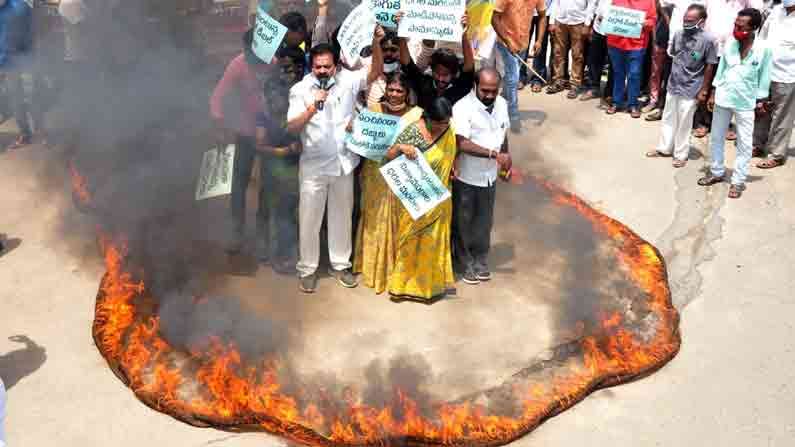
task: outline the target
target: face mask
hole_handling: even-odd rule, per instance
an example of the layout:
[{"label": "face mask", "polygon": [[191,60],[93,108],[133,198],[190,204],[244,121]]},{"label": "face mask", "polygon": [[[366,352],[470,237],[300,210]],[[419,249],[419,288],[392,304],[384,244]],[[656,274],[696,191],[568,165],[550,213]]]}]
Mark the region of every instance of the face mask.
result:
[{"label": "face mask", "polygon": [[400,64],[398,62],[394,62],[392,63],[385,63],[383,67],[384,73],[392,73],[396,71],[400,68]]},{"label": "face mask", "polygon": [[795,7],[795,0],[783,0],[782,3],[783,7],[788,8]]},{"label": "face mask", "polygon": [[742,41],[746,39],[752,33],[749,31],[741,31],[735,30],[733,33],[734,38],[739,41]]},{"label": "face mask", "polygon": [[318,83],[317,81],[316,87],[320,88],[321,80],[325,80],[325,88],[326,90],[330,90],[333,85],[334,87],[335,83],[335,78],[332,76],[327,76],[322,78],[318,78]]},{"label": "face mask", "polygon": [[702,20],[700,20],[694,23],[692,22],[684,22],[683,27],[683,29],[686,33],[691,34],[695,32],[699,29],[699,27],[702,22]]},{"label": "face mask", "polygon": [[394,113],[399,112],[404,110],[407,106],[406,102],[404,102],[398,105],[395,105],[391,104],[388,100],[384,100],[382,104],[385,109],[389,111]]}]

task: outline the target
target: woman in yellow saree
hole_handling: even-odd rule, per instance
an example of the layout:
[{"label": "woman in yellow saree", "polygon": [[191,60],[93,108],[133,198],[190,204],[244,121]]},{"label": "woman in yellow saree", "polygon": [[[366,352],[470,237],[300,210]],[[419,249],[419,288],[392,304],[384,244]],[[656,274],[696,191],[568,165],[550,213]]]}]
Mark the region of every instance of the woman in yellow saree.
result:
[{"label": "woman in yellow saree", "polygon": [[[387,288],[393,299],[409,299],[423,301],[432,301],[442,296],[455,283],[452,267],[450,233],[452,213],[451,200],[446,200],[415,221],[394,193],[390,195],[390,220],[394,228],[395,244],[394,265],[388,277]],[[422,155],[448,190],[456,153],[456,139],[454,130],[450,124],[452,105],[446,98],[440,97],[433,101],[430,108],[424,112],[423,120],[408,127],[398,138],[385,157],[390,161],[403,153],[410,160]]]},{"label": "woman in yellow saree", "polygon": [[[392,194],[379,171],[381,163],[369,159],[364,161],[360,175],[361,195],[361,211],[356,233],[354,254],[353,271],[362,275],[360,282],[379,294],[384,291],[394,263],[395,241],[394,228],[389,218],[393,204],[389,199]],[[369,110],[401,117],[398,135],[422,117],[422,109],[413,105],[409,79],[403,74],[398,72],[389,75],[386,80],[386,93],[383,99]]]}]

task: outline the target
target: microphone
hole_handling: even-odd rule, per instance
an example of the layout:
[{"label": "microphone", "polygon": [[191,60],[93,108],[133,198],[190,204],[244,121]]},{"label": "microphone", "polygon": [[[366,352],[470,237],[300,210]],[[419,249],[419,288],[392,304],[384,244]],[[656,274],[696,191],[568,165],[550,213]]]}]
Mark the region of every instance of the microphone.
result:
[{"label": "microphone", "polygon": [[[319,79],[319,88],[323,90],[327,90],[328,78],[324,77]],[[317,101],[317,102],[316,106],[317,110],[322,111],[324,108],[324,101]]]}]

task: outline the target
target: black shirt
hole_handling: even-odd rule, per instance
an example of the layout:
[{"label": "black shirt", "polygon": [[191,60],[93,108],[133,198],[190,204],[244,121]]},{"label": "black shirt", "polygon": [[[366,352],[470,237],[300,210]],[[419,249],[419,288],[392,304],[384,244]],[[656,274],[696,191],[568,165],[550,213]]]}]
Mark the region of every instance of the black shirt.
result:
[{"label": "black shirt", "polygon": [[[426,110],[430,107],[433,101],[437,96],[437,90],[434,86],[434,81],[432,76],[421,72],[413,61],[408,64],[402,66],[402,70],[408,77],[412,83],[418,98],[418,106]],[[474,71],[462,71],[452,82],[449,88],[444,91],[443,96],[449,100],[453,105],[459,100],[466,96],[472,89],[474,85]]]}]

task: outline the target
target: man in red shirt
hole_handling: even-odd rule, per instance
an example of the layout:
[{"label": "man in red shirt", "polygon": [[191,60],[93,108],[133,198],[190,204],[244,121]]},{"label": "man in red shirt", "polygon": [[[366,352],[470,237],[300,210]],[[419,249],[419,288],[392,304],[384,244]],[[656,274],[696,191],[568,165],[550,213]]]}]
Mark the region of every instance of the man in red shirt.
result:
[{"label": "man in red shirt", "polygon": [[628,110],[633,118],[640,118],[641,114],[638,102],[645,50],[657,19],[656,5],[654,0],[613,0],[612,6],[646,12],[640,36],[636,38],[620,36],[608,33],[607,43],[610,60],[614,70],[614,97],[613,104],[607,110],[607,114],[611,115],[624,110]]},{"label": "man in red shirt", "polygon": [[[251,49],[253,29],[246,32],[243,38],[244,49],[240,54],[230,61],[221,80],[217,84],[210,99],[210,112],[215,125],[218,144],[225,145],[234,141],[236,145],[231,202],[231,211],[234,228],[233,238],[228,248],[229,253],[238,253],[242,248],[245,225],[245,195],[256,155],[256,117],[258,113],[264,112],[261,98],[263,86],[266,78],[279,65],[265,63],[258,58]],[[234,91],[236,103],[236,116],[226,117],[224,108],[227,96]]]}]

